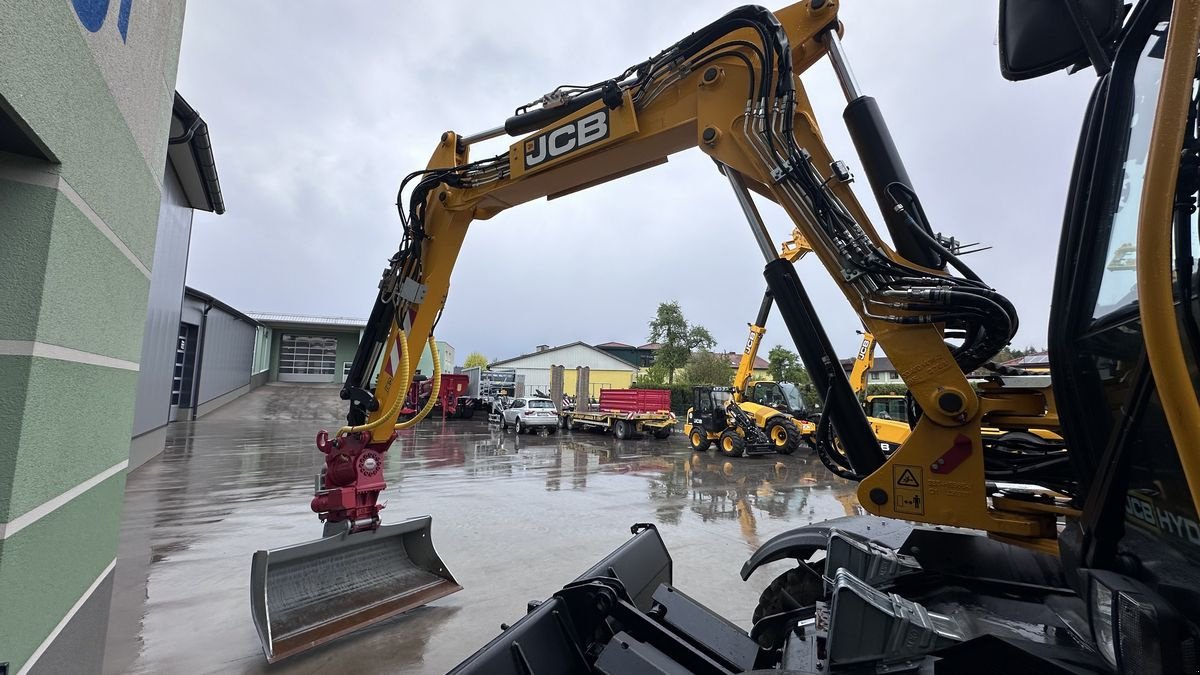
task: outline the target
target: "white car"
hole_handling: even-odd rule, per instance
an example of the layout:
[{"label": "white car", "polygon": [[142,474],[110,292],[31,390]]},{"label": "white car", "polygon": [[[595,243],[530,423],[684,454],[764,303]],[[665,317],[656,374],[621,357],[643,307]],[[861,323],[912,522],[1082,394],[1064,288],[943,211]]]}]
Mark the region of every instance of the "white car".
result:
[{"label": "white car", "polygon": [[536,427],[547,427],[550,433],[555,433],[559,423],[557,411],[552,401],[547,398],[538,398],[516,398],[502,413],[501,418],[502,429],[506,430],[512,427],[518,434]]}]

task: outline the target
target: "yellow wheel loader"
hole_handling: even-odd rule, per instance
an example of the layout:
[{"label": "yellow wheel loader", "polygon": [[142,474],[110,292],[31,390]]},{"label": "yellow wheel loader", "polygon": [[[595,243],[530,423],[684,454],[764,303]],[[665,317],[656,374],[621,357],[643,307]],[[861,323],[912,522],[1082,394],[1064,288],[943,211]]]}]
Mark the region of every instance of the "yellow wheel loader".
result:
[{"label": "yellow wheel loader", "polygon": [[[765,588],[748,632],[674,586],[667,530],[637,522],[628,541],[515,621],[458,666],[453,673],[838,673],[1188,673],[1200,668],[1200,563],[1200,313],[1195,206],[1200,187],[1197,79],[1200,0],[1141,0],[1128,9],[1121,0],[1000,0],[1001,73],[1017,81],[1069,68],[1097,82],[1081,123],[1048,315],[1052,380],[1002,376],[977,391],[966,379],[1011,340],[1019,327],[1016,307],[953,253],[947,239],[935,234],[875,100],[863,92],[848,63],[837,0],[805,0],[773,12],[758,6],[738,7],[650,57],[596,84],[564,86],[517,110],[502,126],[475,134],[444,133],[427,166],[400,184],[403,241],[387,267],[344,394],[351,408],[348,428],[319,441],[329,460],[320,505],[356,546],[379,542],[375,473],[408,382],[384,367],[374,390],[364,388],[378,357],[421,349],[445,306],[452,269],[470,225],[533,199],[562,196],[663,163],[673,153],[695,148],[709,156],[730,186],[765,260],[763,276],[824,406],[820,423],[834,429],[838,450],[820,457],[829,469],[854,480],[864,514],[782,532],[755,550],[740,571],[744,580],[766,564],[786,561],[787,570]],[[778,255],[754,197],[777,203],[811,248],[815,259],[899,370],[921,415],[900,448],[884,456],[792,261]],[[298,569],[283,600],[306,595],[312,610],[363,610],[392,595],[395,581],[436,594],[447,590],[445,575],[409,577],[382,572],[401,556],[381,557],[373,549],[358,560],[367,586],[336,561],[329,580],[356,583],[354,595]],[[854,174],[827,146],[800,75],[827,58],[847,100],[844,118],[888,235],[878,231],[851,188]],[[984,426],[1015,432],[1048,428],[1064,440],[1045,447],[982,438]],[[896,37],[895,48],[939,40],[932,4]],[[1022,167],[1012,166],[1005,185],[988,185],[980,209],[1022,198]],[[474,144],[506,134],[519,138],[500,154],[471,159]],[[417,563],[422,553],[405,545],[406,558]]]}]

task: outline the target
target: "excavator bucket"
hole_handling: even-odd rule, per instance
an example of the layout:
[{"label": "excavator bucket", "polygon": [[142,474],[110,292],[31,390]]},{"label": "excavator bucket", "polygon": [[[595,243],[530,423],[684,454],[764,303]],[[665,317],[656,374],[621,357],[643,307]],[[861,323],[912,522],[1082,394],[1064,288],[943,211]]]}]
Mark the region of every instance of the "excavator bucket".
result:
[{"label": "excavator bucket", "polygon": [[257,551],[253,556],[251,576],[251,608],[254,622],[268,662],[276,661],[461,590],[434,549],[430,535],[431,517],[425,516],[352,534],[340,534],[280,549]]}]

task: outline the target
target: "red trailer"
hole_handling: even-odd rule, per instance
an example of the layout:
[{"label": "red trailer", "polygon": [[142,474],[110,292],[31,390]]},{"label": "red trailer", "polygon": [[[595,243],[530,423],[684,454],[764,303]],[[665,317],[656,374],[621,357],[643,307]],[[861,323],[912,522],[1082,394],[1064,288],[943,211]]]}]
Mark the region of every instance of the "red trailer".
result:
[{"label": "red trailer", "polygon": [[[457,374],[442,374],[440,390],[431,415],[440,415],[444,418],[471,418],[474,413],[474,405],[467,397],[469,379],[467,375]],[[412,382],[401,412],[401,416],[412,416],[425,405],[432,391],[433,382],[430,378]]]},{"label": "red trailer", "polygon": [[638,434],[651,433],[658,439],[666,439],[672,432],[677,419],[670,409],[670,391],[654,389],[603,389],[600,393],[599,403],[595,411],[574,410],[562,413],[562,425],[574,430],[589,429],[610,432],[619,439],[630,438]]}]

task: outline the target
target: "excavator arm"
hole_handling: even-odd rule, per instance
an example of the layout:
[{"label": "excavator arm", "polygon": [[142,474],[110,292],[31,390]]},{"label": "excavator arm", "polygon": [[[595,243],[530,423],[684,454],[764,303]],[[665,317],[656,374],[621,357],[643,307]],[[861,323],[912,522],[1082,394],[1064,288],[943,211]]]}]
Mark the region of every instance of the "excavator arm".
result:
[{"label": "excavator arm", "polygon": [[[471,224],[533,199],[559,197],[664,163],[672,153],[696,147],[710,156],[731,185],[767,263],[763,274],[840,438],[845,468],[861,481],[859,496],[867,510],[879,515],[980,528],[1017,537],[1053,536],[1053,517],[995,512],[988,507],[980,423],[987,414],[1037,416],[1048,407],[1042,394],[978,396],[964,377],[1009,342],[1017,327],[1015,309],[942,246],[932,234],[874,102],[859,91],[841,50],[836,2],[798,3],[773,13],[758,7],[740,7],[645,61],[590,87],[562,87],[509,118],[501,128],[470,136],[444,132],[426,168],[405,178],[399,201],[405,236],[380,281],[380,292],[342,394],[349,403],[348,426],[320,441],[323,452],[343,464],[370,452],[381,458],[395,436],[395,414],[408,386],[404,354],[418,354],[428,340],[445,305],[454,264]],[[789,257],[775,250],[750,193],[777,202],[868,329],[886,349],[924,413],[905,448],[885,462]],[[845,116],[897,248],[880,238],[851,189],[852,174],[827,149],[799,74],[828,54],[850,102]],[[379,480],[345,470],[343,490],[362,480],[370,487],[334,504],[313,504],[327,519],[376,524]],[[499,155],[472,160],[469,153],[474,143],[503,134],[528,134]],[[918,488],[893,478],[916,468]],[[948,261],[960,274],[943,269]]]}]

